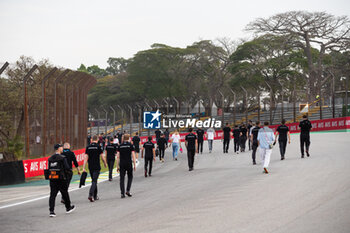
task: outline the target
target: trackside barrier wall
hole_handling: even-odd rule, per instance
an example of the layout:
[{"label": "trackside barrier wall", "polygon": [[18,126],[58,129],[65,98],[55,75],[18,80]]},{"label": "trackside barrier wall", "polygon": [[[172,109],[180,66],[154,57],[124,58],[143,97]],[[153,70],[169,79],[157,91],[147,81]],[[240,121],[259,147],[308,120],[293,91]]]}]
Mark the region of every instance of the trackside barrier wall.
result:
[{"label": "trackside barrier wall", "polygon": [[[312,131],[320,131],[341,130],[345,130],[350,129],[350,117],[344,117],[340,118],[328,119],[311,121],[313,126]],[[47,161],[49,157],[44,157],[44,158],[25,160],[23,160],[23,164],[24,174],[26,178],[30,177],[43,175],[43,171],[47,168]],[[81,149],[73,152],[76,154],[77,160],[79,165],[82,165],[84,160],[84,155],[85,149]],[[300,132],[299,126],[298,128],[299,123],[292,123],[287,125],[290,129],[290,133],[296,133]],[[221,139],[222,137],[222,130],[220,130],[215,132],[214,140]],[[180,133],[181,139],[184,142],[185,137],[188,133]],[[146,142],[148,137],[144,135],[141,139],[141,143]],[[273,125],[269,127],[275,131],[278,125]],[[152,136],[152,141],[155,142],[155,136]],[[206,135],[204,139],[206,140]]]},{"label": "trackside barrier wall", "polygon": [[12,162],[8,162],[0,163],[0,185],[5,185],[16,184],[25,182],[25,178],[23,165],[22,161],[14,161]]}]

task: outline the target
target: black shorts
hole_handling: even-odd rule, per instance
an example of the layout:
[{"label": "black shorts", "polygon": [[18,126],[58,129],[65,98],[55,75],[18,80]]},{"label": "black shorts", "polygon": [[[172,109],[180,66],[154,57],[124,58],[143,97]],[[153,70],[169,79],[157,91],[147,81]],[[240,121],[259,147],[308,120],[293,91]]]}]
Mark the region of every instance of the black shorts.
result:
[{"label": "black shorts", "polygon": [[135,147],[135,153],[139,153],[140,151],[139,147]]}]

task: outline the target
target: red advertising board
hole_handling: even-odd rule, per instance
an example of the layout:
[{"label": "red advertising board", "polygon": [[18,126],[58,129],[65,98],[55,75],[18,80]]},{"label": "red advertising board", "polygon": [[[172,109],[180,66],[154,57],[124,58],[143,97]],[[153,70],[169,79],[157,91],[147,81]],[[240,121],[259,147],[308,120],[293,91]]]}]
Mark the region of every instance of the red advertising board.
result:
[{"label": "red advertising board", "polygon": [[[320,131],[339,130],[350,129],[350,117],[343,117],[341,118],[328,119],[311,121],[312,123],[312,131]],[[31,177],[43,175],[43,171],[47,168],[48,156],[43,158],[26,160],[23,160],[24,172],[26,178]],[[83,165],[84,159],[85,149],[74,150],[79,165]],[[289,128],[291,133],[296,133],[300,132],[299,126],[298,128],[299,123],[286,124]],[[222,137],[222,129],[215,132],[214,140],[221,139]],[[140,138],[142,144],[147,141],[148,136],[144,136]],[[185,137],[188,133],[180,133],[181,141],[184,141]],[[278,125],[273,125],[269,127],[275,131]],[[152,136],[152,141],[156,143],[155,137],[156,136]],[[204,138],[206,141],[206,136]]]},{"label": "red advertising board", "polygon": [[[25,178],[43,175],[44,173],[44,169],[47,169],[48,163],[48,158],[50,157],[43,157],[45,158],[31,159],[27,160],[23,160],[23,164],[25,176]],[[84,159],[85,149],[74,150],[75,156],[76,154],[77,161],[79,165],[83,165]]]}]

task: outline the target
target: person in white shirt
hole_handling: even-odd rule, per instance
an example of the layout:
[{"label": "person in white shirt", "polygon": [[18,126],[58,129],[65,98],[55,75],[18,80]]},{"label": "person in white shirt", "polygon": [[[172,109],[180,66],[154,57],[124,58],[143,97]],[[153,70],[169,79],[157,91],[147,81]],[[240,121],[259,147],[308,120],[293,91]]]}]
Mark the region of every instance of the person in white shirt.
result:
[{"label": "person in white shirt", "polygon": [[37,136],[36,137],[36,144],[40,144],[41,143],[41,139],[39,135]]},{"label": "person in white shirt", "polygon": [[172,133],[172,135],[170,141],[171,146],[172,144],[173,154],[173,160],[177,160],[178,152],[179,148],[181,148],[181,138],[178,131],[176,129],[173,135]]},{"label": "person in white shirt", "polygon": [[215,133],[215,131],[212,127],[208,129],[206,133],[207,133],[207,138],[208,142],[209,152],[210,153],[212,152],[213,144],[214,137]]},{"label": "person in white shirt", "polygon": [[119,140],[117,136],[114,136],[113,143],[114,145],[118,145],[119,144]]},{"label": "person in white shirt", "polygon": [[263,167],[264,171],[264,173],[268,174],[268,170],[267,169],[269,165],[270,161],[270,158],[272,151],[273,144],[275,140],[275,136],[273,130],[268,127],[269,126],[269,122],[264,122],[264,127],[259,130],[258,135],[258,139],[257,137],[259,148],[260,146],[260,154]]}]

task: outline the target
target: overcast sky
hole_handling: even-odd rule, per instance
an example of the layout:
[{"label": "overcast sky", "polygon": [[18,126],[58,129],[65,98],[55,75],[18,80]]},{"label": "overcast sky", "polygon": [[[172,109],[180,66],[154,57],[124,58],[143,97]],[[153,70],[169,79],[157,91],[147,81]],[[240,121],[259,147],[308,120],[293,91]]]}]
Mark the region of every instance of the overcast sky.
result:
[{"label": "overcast sky", "polygon": [[47,58],[55,65],[75,69],[82,63],[89,66],[95,64],[103,68],[107,66],[106,60],[110,57],[131,57],[138,51],[147,49],[154,43],[161,43],[178,47],[185,47],[201,39],[214,40],[221,37],[228,37],[232,39],[244,38],[250,36],[243,31],[246,24],[259,17],[267,17],[274,14],[292,10],[325,11],[338,16],[343,15],[350,15],[350,0],[295,0],[291,1],[277,0],[172,0],[97,0],[93,1],[85,0],[0,0],[0,63],[5,61],[14,62],[22,55],[31,56],[37,60]]}]

